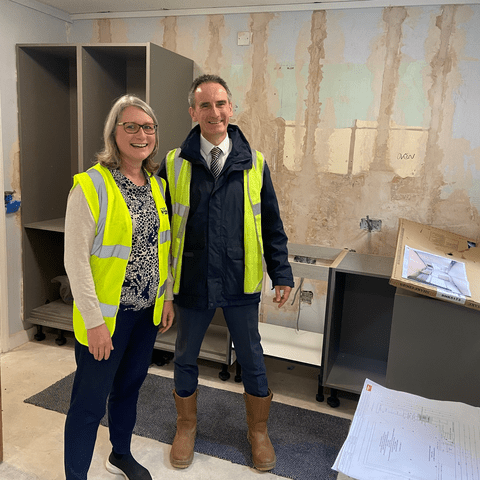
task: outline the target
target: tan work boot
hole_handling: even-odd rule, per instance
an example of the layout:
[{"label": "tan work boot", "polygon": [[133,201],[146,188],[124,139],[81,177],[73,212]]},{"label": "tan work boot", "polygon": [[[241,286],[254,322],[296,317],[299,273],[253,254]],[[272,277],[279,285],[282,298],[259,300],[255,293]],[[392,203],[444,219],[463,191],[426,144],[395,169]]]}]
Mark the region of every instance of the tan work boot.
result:
[{"label": "tan work boot", "polygon": [[267,397],[258,397],[250,395],[245,392],[244,396],[246,407],[248,430],[247,438],[251,444],[252,450],[252,458],[255,468],[262,471],[272,470],[275,466],[276,462],[276,457],[274,449],[267,432],[267,422],[269,415],[270,406],[273,395],[269,388]]},{"label": "tan work boot", "polygon": [[197,401],[198,389],[195,393],[188,397],[179,397],[173,390],[177,413],[177,428],[176,435],[173,442],[170,454],[170,461],[172,466],[176,468],[187,468],[192,462],[194,454],[194,446],[196,434],[197,420]]}]

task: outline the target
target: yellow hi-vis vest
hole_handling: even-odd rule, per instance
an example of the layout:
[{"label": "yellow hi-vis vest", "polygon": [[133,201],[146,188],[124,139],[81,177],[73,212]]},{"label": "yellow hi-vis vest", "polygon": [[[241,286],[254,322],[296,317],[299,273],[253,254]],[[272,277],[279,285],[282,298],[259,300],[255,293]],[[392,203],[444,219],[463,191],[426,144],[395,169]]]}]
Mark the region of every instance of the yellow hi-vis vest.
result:
[{"label": "yellow hi-vis vest", "polygon": [[[107,168],[97,164],[86,172],[75,175],[72,190],[78,184],[82,189],[96,224],[96,230],[90,258],[90,263],[96,292],[103,317],[111,335],[114,333],[117,313],[120,302],[121,291],[132,246],[132,220],[126,203],[113,177]],[[152,194],[159,214],[160,225],[158,235],[159,284],[154,309],[154,325],[160,325],[168,270],[168,259],[170,244],[170,227],[165,200],[165,180],[149,174]],[[88,345],[86,326],[74,301],[73,322],[75,337],[82,345]]]},{"label": "yellow hi-vis vest", "polygon": [[[264,159],[262,153],[252,150],[253,167],[244,171],[244,262],[245,266],[244,277],[244,293],[251,294],[260,292],[262,287],[263,271],[262,257],[263,253],[263,244],[261,230],[261,191],[263,179],[263,173]],[[166,159],[166,169],[172,205],[172,246],[171,250],[172,258],[172,268],[174,279],[173,294],[179,294],[182,261],[185,238],[185,229],[190,207],[190,187],[192,171],[192,166],[190,162],[180,157],[180,148],[168,152]]]}]

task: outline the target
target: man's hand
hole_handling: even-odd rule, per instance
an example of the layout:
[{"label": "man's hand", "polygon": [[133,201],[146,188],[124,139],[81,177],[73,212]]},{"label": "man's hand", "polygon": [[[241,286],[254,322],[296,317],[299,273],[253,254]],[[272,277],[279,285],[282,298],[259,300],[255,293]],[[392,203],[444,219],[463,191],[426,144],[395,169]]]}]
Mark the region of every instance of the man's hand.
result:
[{"label": "man's hand", "polygon": [[159,327],[159,331],[160,333],[164,333],[168,330],[169,330],[172,325],[174,318],[175,315],[173,305],[173,301],[165,301],[164,304],[162,314],[162,318],[161,327]]},{"label": "man's hand", "polygon": [[87,336],[89,352],[94,356],[95,360],[100,361],[104,359],[107,360],[110,356],[111,351],[114,349],[110,333],[105,323],[96,327],[87,330]]},{"label": "man's hand", "polygon": [[[291,287],[289,286],[280,286],[278,285],[274,287],[275,289],[275,297],[273,300],[274,303],[279,303],[278,308],[281,308],[285,303],[288,299],[291,291]],[[283,290],[283,295],[282,293]]]}]

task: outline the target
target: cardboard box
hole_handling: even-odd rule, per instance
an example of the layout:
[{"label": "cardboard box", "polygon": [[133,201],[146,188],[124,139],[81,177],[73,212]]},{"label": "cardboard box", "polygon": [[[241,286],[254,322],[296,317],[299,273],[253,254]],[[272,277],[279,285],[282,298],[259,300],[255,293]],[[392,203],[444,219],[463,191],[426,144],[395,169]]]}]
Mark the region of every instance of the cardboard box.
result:
[{"label": "cardboard box", "polygon": [[400,218],[395,258],[392,275],[390,281],[391,285],[404,288],[426,296],[437,298],[480,311],[480,249],[474,240],[436,228]]}]

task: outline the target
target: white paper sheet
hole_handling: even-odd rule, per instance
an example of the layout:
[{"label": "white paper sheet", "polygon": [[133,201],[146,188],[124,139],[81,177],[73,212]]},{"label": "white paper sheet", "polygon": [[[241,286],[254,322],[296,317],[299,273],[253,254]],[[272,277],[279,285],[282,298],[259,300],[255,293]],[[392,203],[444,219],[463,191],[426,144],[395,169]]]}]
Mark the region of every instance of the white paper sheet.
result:
[{"label": "white paper sheet", "polygon": [[388,480],[392,479],[425,480],[480,480],[480,408],[471,406],[458,402],[437,401],[385,388],[368,379],[366,379],[348,436],[332,468],[358,480]]},{"label": "white paper sheet", "polygon": [[405,244],[404,259],[402,273],[403,278],[434,286],[441,294],[454,297],[457,299],[463,299],[463,304],[466,296],[470,297],[471,293],[466,271],[465,263],[438,255],[411,248]]}]

